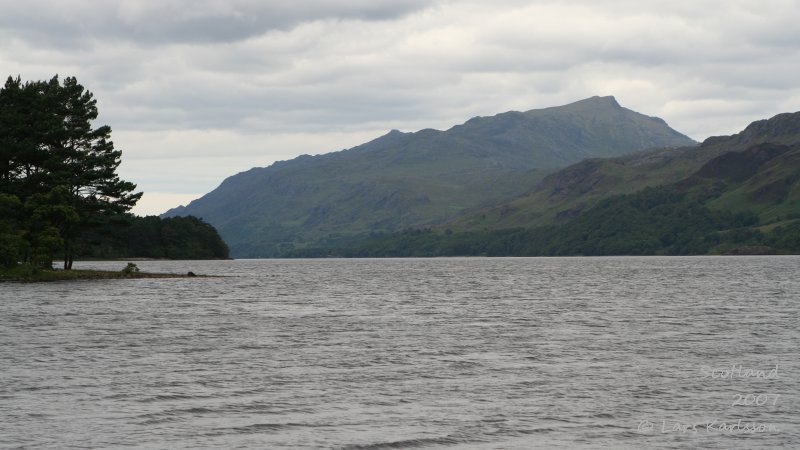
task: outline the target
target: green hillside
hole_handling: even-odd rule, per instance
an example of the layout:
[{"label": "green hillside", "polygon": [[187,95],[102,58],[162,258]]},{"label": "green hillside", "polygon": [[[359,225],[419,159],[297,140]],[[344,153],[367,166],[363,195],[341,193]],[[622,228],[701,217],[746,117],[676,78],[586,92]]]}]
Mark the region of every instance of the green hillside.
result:
[{"label": "green hillside", "polygon": [[470,210],[523,194],[553,170],[589,157],[611,157],[649,148],[693,145],[693,141],[668,127],[661,119],[645,116],[621,107],[613,97],[592,97],[566,106],[521,112],[509,112],[490,117],[479,117],[445,131],[425,130],[414,133],[392,132],[371,142],[348,150],[317,156],[305,156],[238,174],[227,179],[215,190],[186,206],[168,211],[165,216],[192,215],[202,218],[217,228],[236,257],[261,257],[281,255],[294,249],[345,244],[356,237],[442,223]]},{"label": "green hillside", "polygon": [[[800,144],[800,113],[785,113],[769,119],[755,122],[738,134],[709,138],[699,146],[654,150],[614,158],[585,160],[548,175],[531,190],[509,201],[471,211],[441,227],[459,231],[505,229],[519,227],[530,227],[562,223],[576,217],[602,200],[611,196],[634,193],[647,187],[667,185],[688,177],[709,161],[727,152],[741,151],[761,143],[772,143],[792,146]],[[737,198],[751,198],[749,192],[760,187],[753,185],[726,194],[709,206],[740,211],[767,208],[754,205],[749,201],[742,203]],[[794,163],[788,161],[783,165],[776,159],[774,169],[751,183],[769,183],[773,175],[782,170],[791,172]],[[764,216],[765,221],[784,213],[791,207],[788,203],[783,206],[770,207],[774,214]]]},{"label": "green hillside", "polygon": [[791,151],[787,146],[784,152],[764,164],[759,171],[742,183],[726,191],[715,199],[709,202],[708,206],[713,209],[738,212],[751,211],[757,214],[763,222],[770,223],[800,215],[800,150],[796,144]]},{"label": "green hillside", "polygon": [[[485,210],[484,224],[495,218],[494,226],[509,218],[535,217],[544,222],[544,212],[550,213],[549,224],[464,230],[442,229],[419,229],[380,236],[346,247],[309,250],[297,255],[310,256],[329,254],[347,256],[445,256],[468,255],[512,256],[595,255],[648,255],[800,253],[800,146],[796,131],[800,129],[800,112],[755,123],[743,132],[730,137],[709,139],[700,148],[653,152],[625,158],[586,161],[549,175],[534,191],[508,204]],[[474,214],[455,223],[479,222]],[[533,200],[537,194],[551,203],[537,204]],[[535,213],[522,209],[525,200]],[[681,177],[690,166],[695,170]],[[567,209],[578,203],[584,207]]]}]

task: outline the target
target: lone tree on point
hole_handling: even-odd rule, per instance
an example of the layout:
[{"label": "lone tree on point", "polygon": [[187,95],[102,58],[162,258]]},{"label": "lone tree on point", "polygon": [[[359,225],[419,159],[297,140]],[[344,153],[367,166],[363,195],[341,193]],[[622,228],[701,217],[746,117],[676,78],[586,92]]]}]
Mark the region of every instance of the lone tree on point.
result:
[{"label": "lone tree on point", "polygon": [[22,82],[20,77],[9,77],[0,91],[0,189],[6,212],[0,219],[0,265],[13,265],[18,260],[44,267],[52,267],[54,256],[59,250],[64,254],[64,269],[71,269],[81,239],[87,231],[106,223],[110,218],[129,211],[141,197],[143,193],[133,193],[137,185],[120,179],[116,172],[120,163],[121,151],[115,149],[110,137],[111,128],[105,125],[94,129],[92,123],[98,116],[95,98],[73,77],[67,77],[62,82],[55,76],[48,81]]}]

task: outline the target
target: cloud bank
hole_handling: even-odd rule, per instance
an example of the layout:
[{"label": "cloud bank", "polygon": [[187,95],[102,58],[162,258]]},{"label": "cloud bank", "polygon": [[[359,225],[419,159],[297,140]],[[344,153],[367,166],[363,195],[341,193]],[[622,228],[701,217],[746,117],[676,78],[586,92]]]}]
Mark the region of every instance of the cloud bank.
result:
[{"label": "cloud bank", "polygon": [[116,145],[123,150],[122,174],[147,192],[138,213],[157,213],[175,205],[174,200],[202,195],[233,173],[305,153],[317,154],[353,146],[395,128],[410,131],[428,127],[447,128],[473,116],[559,105],[594,95],[615,95],[623,106],[665,119],[670,125],[696,139],[736,132],[752,121],[800,108],[800,87],[795,79],[800,67],[800,10],[795,1],[695,1],[649,2],[621,0],[551,1],[404,0],[400,1],[314,0],[301,2],[230,0],[126,0],[114,2],[33,0],[6,6],[0,21],[0,66],[7,75],[20,75],[25,79],[44,79],[56,74],[73,75],[96,95],[101,115],[98,122],[111,124]]}]

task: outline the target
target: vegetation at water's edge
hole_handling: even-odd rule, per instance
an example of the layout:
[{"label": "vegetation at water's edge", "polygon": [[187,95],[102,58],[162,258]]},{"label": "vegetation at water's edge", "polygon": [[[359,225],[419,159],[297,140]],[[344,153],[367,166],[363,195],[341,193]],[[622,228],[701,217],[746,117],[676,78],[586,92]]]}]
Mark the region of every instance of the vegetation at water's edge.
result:
[{"label": "vegetation at water's edge", "polygon": [[156,218],[136,218],[127,213],[143,195],[134,192],[136,185],[118,178],[117,169],[121,161],[121,152],[114,147],[109,126],[94,127],[92,123],[98,116],[95,98],[74,77],[67,77],[61,82],[57,76],[48,81],[23,82],[10,76],[0,90],[0,267],[12,268],[20,264],[26,267],[50,270],[56,258],[63,258],[63,269],[70,270],[77,257],[120,257],[227,258],[227,248],[211,226],[195,218],[166,222]]},{"label": "vegetation at water's edge", "polygon": [[127,279],[150,278],[183,278],[197,276],[195,275],[188,275],[175,274],[142,272],[138,270],[131,270],[126,267],[119,271],[83,270],[49,270],[29,265],[18,265],[12,268],[0,268],[0,282],[38,282],[61,281],[85,280]]},{"label": "vegetation at water's edge", "polygon": [[162,219],[156,216],[138,217],[127,215],[118,219],[125,222],[123,226],[108,227],[100,232],[94,232],[87,236],[86,245],[81,254],[81,258],[105,259],[143,258],[166,259],[229,259],[229,249],[214,227],[200,219],[192,216],[167,218]]},{"label": "vegetation at water's edge", "polygon": [[789,254],[800,253],[800,217],[789,217],[768,226],[760,226],[757,215],[747,212],[735,213],[710,209],[704,206],[703,199],[672,187],[648,188],[636,194],[613,197],[603,201],[582,215],[564,224],[528,229],[514,229],[467,232],[441,232],[430,230],[408,230],[404,232],[373,237],[347,247],[297,250],[284,256],[307,257],[336,256],[353,257],[500,256],[635,255],[766,254]]}]

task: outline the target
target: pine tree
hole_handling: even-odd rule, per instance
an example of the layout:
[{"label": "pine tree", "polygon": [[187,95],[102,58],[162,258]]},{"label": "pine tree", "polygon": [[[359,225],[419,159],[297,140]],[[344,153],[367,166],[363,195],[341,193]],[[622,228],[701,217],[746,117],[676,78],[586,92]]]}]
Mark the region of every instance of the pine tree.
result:
[{"label": "pine tree", "polygon": [[[27,233],[31,248],[44,247],[51,256],[53,244],[59,243],[63,246],[64,268],[71,269],[78,243],[86,231],[105,222],[109,217],[129,211],[143,194],[134,192],[136,185],[119,179],[117,169],[120,163],[121,151],[115,149],[110,137],[112,129],[107,126],[93,127],[92,123],[98,116],[96,100],[74,77],[66,77],[62,84],[56,75],[51,80],[22,83],[20,78],[9,77],[0,92],[0,192],[15,196],[28,206],[30,199],[35,199],[33,207],[28,208],[30,214],[34,214],[36,220],[30,223],[39,231]],[[59,211],[59,214],[47,214],[42,211]],[[47,204],[50,209],[41,209]]]},{"label": "pine tree", "polygon": [[[52,134],[55,138],[52,144],[49,172],[53,178],[52,184],[66,186],[72,195],[75,209],[81,218],[80,226],[64,230],[64,269],[71,269],[75,254],[75,243],[86,228],[102,224],[108,217],[126,212],[136,204],[142,194],[134,192],[136,186],[132,183],[121,180],[116,172],[121,160],[121,151],[115,149],[110,137],[111,129],[108,125],[93,129],[91,124],[98,116],[96,102],[91,92],[85,90],[74,77],[67,77],[60,88],[55,88],[61,126]],[[49,85],[58,86],[56,77]]]}]

